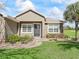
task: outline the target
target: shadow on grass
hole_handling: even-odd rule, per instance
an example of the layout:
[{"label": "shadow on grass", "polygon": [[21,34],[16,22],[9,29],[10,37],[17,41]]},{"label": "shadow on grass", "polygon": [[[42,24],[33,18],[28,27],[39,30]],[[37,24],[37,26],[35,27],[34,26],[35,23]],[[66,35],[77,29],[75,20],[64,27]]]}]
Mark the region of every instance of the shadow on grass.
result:
[{"label": "shadow on grass", "polygon": [[6,52],[6,49],[0,49],[0,55],[2,53],[3,54],[5,50]]},{"label": "shadow on grass", "polygon": [[69,49],[74,48],[79,49],[79,42],[75,42],[67,41],[68,42],[64,42],[58,43],[58,46],[62,48],[61,49],[67,50],[71,50]]}]

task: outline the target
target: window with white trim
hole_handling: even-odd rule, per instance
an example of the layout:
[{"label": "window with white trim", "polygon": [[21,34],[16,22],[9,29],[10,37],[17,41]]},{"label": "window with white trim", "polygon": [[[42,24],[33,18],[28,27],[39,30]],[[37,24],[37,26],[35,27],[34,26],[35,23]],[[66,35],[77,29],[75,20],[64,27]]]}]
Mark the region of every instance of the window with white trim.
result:
[{"label": "window with white trim", "polygon": [[49,32],[53,32],[53,27],[50,23],[48,30]]},{"label": "window with white trim", "polygon": [[32,25],[30,24],[22,24],[22,32],[32,32]]},{"label": "window with white trim", "polygon": [[59,25],[57,24],[49,24],[48,27],[48,32],[58,32],[59,30]]}]

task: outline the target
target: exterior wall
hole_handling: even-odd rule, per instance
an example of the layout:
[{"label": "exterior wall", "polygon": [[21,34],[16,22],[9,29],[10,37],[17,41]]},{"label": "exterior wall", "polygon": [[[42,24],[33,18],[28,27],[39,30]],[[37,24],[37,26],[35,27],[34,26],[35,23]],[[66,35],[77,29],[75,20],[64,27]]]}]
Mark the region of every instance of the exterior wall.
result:
[{"label": "exterior wall", "polygon": [[4,17],[0,15],[0,41],[3,39],[5,39],[5,22]]},{"label": "exterior wall", "polygon": [[[34,28],[33,26],[33,31],[31,33],[25,32],[27,33],[22,33],[21,30],[21,24],[32,24],[32,25],[36,22],[28,22],[30,23],[26,22],[22,23],[24,22],[20,23],[19,22],[18,30],[19,28],[18,33],[18,34],[22,36],[23,35],[27,34],[31,36],[34,36]],[[42,24],[41,27],[41,34],[42,38],[46,38],[46,36],[49,32],[48,31],[48,24],[45,24],[44,22],[40,23]],[[59,32],[56,33],[52,32],[50,33],[53,34],[57,34],[61,33],[60,24],[59,25]],[[39,23],[41,22],[37,22],[35,23]],[[57,24],[58,24],[58,23],[57,22]],[[63,27],[62,26],[62,28],[63,28]]]},{"label": "exterior wall", "polygon": [[[42,17],[40,15],[37,14],[32,12],[29,12],[22,15],[21,15],[22,16],[16,17],[16,20],[19,20],[21,22],[17,23],[9,19],[7,19],[5,18],[5,20],[4,20],[4,17],[0,15],[0,39],[2,39],[5,38],[5,36],[11,35],[11,34],[17,34],[22,36],[23,35],[27,34],[32,36],[34,36],[34,30],[32,31],[32,33],[23,33],[21,32],[21,24],[26,23],[27,24],[41,23],[41,36],[42,38],[45,38],[48,33],[48,24],[50,24],[50,22],[53,24],[54,22],[50,21],[49,23],[48,22],[46,23],[45,18],[44,17]],[[59,32],[57,33],[58,34],[58,33],[63,33],[63,23],[59,23]],[[53,31],[52,34],[54,34]],[[55,24],[56,24],[56,23]],[[58,24],[58,23],[57,23]],[[34,29],[34,28],[33,28]],[[55,34],[56,34],[56,33]]]},{"label": "exterior wall", "polygon": [[45,35],[49,34],[48,33],[48,24],[45,24]]},{"label": "exterior wall", "polygon": [[[22,22],[18,24],[18,34],[22,36],[27,35],[27,34],[31,36],[34,36],[34,24],[42,24],[41,22]],[[22,32],[22,24],[32,24],[32,32],[24,32],[26,33]],[[40,30],[42,29],[42,25],[41,25],[41,29]],[[41,33],[40,33],[41,35],[43,34]]]},{"label": "exterior wall", "polygon": [[44,21],[44,18],[32,12],[27,12],[29,13],[26,13],[16,18],[17,20],[22,21]]},{"label": "exterior wall", "polygon": [[45,28],[46,30],[45,23],[46,22],[42,22],[42,38],[45,38],[46,37],[46,33]]},{"label": "exterior wall", "polygon": [[[18,35],[26,35],[24,34],[32,35],[33,37],[34,33],[21,33],[21,25],[23,22],[26,23],[37,23],[42,22],[41,25],[42,23],[41,28],[42,26],[41,30],[41,34],[44,39],[48,33],[48,25],[49,23],[50,25],[50,22],[53,23],[55,22],[51,21],[48,23],[48,21],[47,21],[48,24],[47,25],[45,20],[46,19],[37,14],[33,12],[29,11],[29,12],[23,14],[18,17],[15,17],[17,18],[15,19],[20,21],[20,23],[18,23]],[[59,31],[57,34],[61,32],[63,31],[60,29],[64,28],[62,26],[63,24],[60,25],[60,22],[59,24],[59,28],[60,26]],[[57,23],[58,25],[58,22]],[[34,32],[34,31],[33,30],[33,32]],[[54,33],[53,32],[53,34],[54,34]],[[56,34],[56,33],[55,32],[55,34]]]},{"label": "exterior wall", "polygon": [[17,34],[17,23],[13,21],[6,19],[6,38],[8,35]]},{"label": "exterior wall", "polygon": [[17,23],[17,27],[18,31],[17,29],[17,34],[20,35],[21,29],[21,23]]},{"label": "exterior wall", "polygon": [[[30,23],[30,22],[37,23],[42,22],[41,28],[42,26],[41,30],[41,34],[43,38],[44,36],[45,38],[44,29],[45,18],[40,16],[41,15],[39,15],[35,13],[30,11],[31,12],[28,12],[18,17],[15,18],[21,22],[27,23],[25,22]],[[34,34],[32,33],[27,33],[32,35]],[[22,33],[18,33],[22,35],[24,34]],[[20,23],[18,26],[20,27]],[[21,32],[20,29],[19,32]]]},{"label": "exterior wall", "polygon": [[[48,33],[49,33],[48,30],[48,24],[46,24],[43,22],[41,26],[41,32],[42,38],[45,38]],[[23,35],[27,34],[33,36],[34,36],[34,28],[33,26],[33,31],[30,33],[22,33],[20,29],[20,35]],[[60,27],[60,23],[59,25],[59,32],[53,33],[55,32],[50,32],[53,34],[57,34],[61,33]],[[35,24],[33,23],[24,23],[27,24]],[[22,22],[21,24],[23,24]]]}]

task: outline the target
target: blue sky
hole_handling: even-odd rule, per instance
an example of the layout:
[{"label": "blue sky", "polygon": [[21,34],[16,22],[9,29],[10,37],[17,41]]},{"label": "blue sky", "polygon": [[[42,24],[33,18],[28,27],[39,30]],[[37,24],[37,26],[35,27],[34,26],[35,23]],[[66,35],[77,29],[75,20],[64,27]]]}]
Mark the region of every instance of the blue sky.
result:
[{"label": "blue sky", "polygon": [[[0,13],[4,14],[4,16],[8,15],[11,16],[15,16],[20,13],[28,10],[29,9],[31,9],[37,11],[47,17],[55,18],[58,19],[62,19],[63,21],[64,17],[63,19],[63,14],[66,8],[69,4],[74,3],[78,1],[79,1],[79,0],[0,0]],[[74,27],[74,23],[65,23],[65,25],[71,25],[69,26]]]},{"label": "blue sky", "polygon": [[78,1],[79,0],[0,0],[0,4],[3,5],[1,4],[5,4],[5,7],[4,8],[5,10],[0,10],[1,13],[6,14],[11,16],[15,16],[19,13],[25,11],[29,9],[32,9],[37,11],[41,13],[47,17],[50,17],[59,19],[63,19],[63,13],[65,10],[67,6],[68,5],[72,3],[74,3]]}]

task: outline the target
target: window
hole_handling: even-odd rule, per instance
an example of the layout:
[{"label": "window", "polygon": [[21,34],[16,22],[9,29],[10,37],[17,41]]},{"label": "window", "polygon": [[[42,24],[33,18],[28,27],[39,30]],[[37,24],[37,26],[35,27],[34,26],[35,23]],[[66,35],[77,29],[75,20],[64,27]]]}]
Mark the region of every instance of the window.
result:
[{"label": "window", "polygon": [[58,32],[58,27],[54,27],[54,32]]},{"label": "window", "polygon": [[22,32],[32,32],[32,25],[30,24],[22,24]]},{"label": "window", "polygon": [[22,32],[26,32],[27,27],[25,26],[27,25],[23,25]]},{"label": "window", "polygon": [[49,24],[48,27],[48,32],[58,32],[59,30],[59,28],[58,24]]},{"label": "window", "polygon": [[30,25],[28,25],[27,30],[27,32],[31,32],[31,30],[32,26]]},{"label": "window", "polygon": [[50,23],[49,28],[49,32],[53,32],[53,27]]}]

